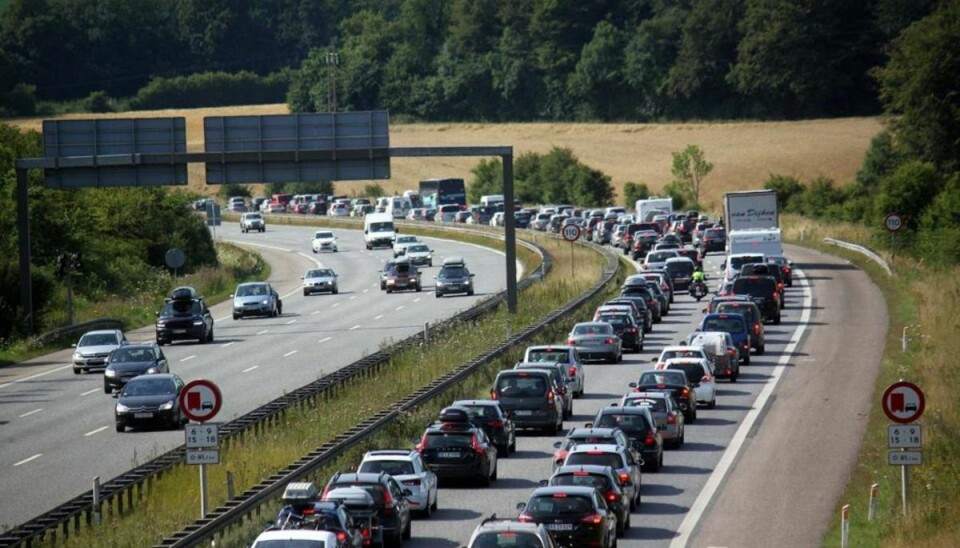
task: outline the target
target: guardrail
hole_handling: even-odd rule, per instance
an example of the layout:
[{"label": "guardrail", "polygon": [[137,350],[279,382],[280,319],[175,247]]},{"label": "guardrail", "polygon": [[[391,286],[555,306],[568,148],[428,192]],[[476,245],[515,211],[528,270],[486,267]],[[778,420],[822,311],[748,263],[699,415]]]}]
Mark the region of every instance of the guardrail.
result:
[{"label": "guardrail", "polygon": [[507,352],[515,345],[534,337],[552,323],[574,313],[581,305],[605,289],[619,270],[620,263],[616,254],[592,244],[585,244],[601,251],[609,261],[601,280],[580,296],[513,336],[508,338],[496,347],[468,362],[417,391],[316,449],[285,469],[267,478],[259,484],[214,510],[188,527],[156,544],[153,548],[166,548],[196,546],[244,519],[282,492],[287,483],[302,480],[314,471],[337,458],[344,452],[388,425],[402,414],[443,393],[446,389]]},{"label": "guardrail", "polygon": [[79,332],[98,329],[123,329],[123,321],[119,319],[109,318],[101,318],[87,321],[54,329],[50,331],[37,336],[34,342],[38,345],[44,345],[50,342],[56,341],[62,337]]},{"label": "guardrail", "polygon": [[[282,415],[285,410],[293,405],[312,404],[327,393],[359,376],[367,374],[388,363],[394,353],[422,344],[425,333],[421,332],[393,344],[266,404],[223,425],[220,430],[222,439],[227,440],[251,430],[258,430]],[[0,535],[0,547],[17,546],[31,547],[34,541],[44,542],[48,534],[55,540],[59,528],[65,538],[69,535],[71,522],[75,531],[84,525],[89,526],[94,522],[94,494],[91,490]],[[100,485],[99,501],[101,505],[106,504],[111,511],[123,512],[124,504],[132,508],[135,497],[138,501],[150,487],[155,478],[185,460],[185,447],[181,445]],[[446,320],[430,326],[426,333],[431,340],[459,323],[474,321],[491,312],[507,297],[503,291]],[[518,240],[520,244],[538,253],[542,259],[541,265],[520,282],[518,288],[522,290],[543,277],[552,267],[552,260],[547,252],[538,246],[529,242]],[[487,235],[496,239],[495,234]]]},{"label": "guardrail", "polygon": [[892,277],[896,276],[886,261],[873,251],[863,246],[856,244],[830,238],[823,238],[825,243],[860,253],[873,261],[883,268],[888,275]]}]

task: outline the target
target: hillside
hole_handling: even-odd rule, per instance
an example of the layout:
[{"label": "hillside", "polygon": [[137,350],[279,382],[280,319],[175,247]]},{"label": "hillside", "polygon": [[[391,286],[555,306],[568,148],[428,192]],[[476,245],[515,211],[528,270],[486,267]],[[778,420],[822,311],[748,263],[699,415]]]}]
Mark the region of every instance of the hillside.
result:
[{"label": "hillside", "polygon": [[[618,195],[627,181],[645,182],[653,189],[658,189],[670,181],[671,154],[692,143],[700,146],[715,167],[705,183],[705,207],[718,206],[720,195],[729,190],[758,188],[771,173],[796,176],[805,181],[824,175],[843,185],[855,176],[871,138],[883,128],[878,118],[844,118],[783,122],[679,123],[675,124],[584,124],[562,123],[500,124],[392,124],[391,146],[512,145],[517,156],[527,152],[546,152],[553,146],[571,148],[582,162],[611,176]],[[379,182],[390,193],[416,187],[419,179],[446,176],[459,176],[469,180],[477,158],[426,158],[422,159],[397,159],[392,162],[392,180]],[[288,113],[285,104],[169,111],[133,112],[102,116],[125,117],[150,117],[180,115],[187,117],[189,151],[202,150],[202,118],[214,115],[255,115]],[[203,193],[214,193],[216,189],[206,188],[202,166],[190,166],[190,188]],[[347,194],[361,193],[364,182],[347,182],[338,186],[337,191]],[[40,130],[40,119],[15,119],[8,122],[16,126]],[[68,117],[87,118],[98,115],[84,114]]]}]

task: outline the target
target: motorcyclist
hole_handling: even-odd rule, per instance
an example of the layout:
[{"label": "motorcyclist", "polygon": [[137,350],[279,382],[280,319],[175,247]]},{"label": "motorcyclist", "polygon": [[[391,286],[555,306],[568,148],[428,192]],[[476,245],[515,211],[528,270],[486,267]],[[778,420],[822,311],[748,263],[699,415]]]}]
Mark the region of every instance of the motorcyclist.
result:
[{"label": "motorcyclist", "polygon": [[695,270],[692,276],[692,282],[694,285],[701,284],[705,283],[705,275],[702,269],[702,266],[695,266]]}]

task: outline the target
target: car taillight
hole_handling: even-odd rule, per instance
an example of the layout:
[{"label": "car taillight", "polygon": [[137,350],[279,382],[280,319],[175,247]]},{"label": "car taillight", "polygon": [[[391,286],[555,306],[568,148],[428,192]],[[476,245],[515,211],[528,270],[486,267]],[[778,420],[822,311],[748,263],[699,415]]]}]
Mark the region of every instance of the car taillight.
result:
[{"label": "car taillight", "polygon": [[712,380],[712,376],[710,375],[704,375],[701,380],[703,382],[709,382]]},{"label": "car taillight", "polygon": [[478,437],[475,435],[472,436],[471,447],[477,454],[481,455],[485,454],[485,450],[483,446],[480,445]]},{"label": "car taillight", "polygon": [[681,393],[683,397],[688,397],[689,395],[689,389],[685,387],[683,389],[682,387]]},{"label": "car taillight", "polygon": [[365,547],[371,545],[371,538],[370,529],[368,528],[362,528],[361,531],[361,535],[363,539],[363,543]]},{"label": "car taillight", "polygon": [[584,516],[581,520],[581,522],[591,524],[598,525],[602,523],[602,516],[598,514],[594,514],[592,515]]},{"label": "car taillight", "polygon": [[647,304],[649,308],[652,308],[654,304],[654,300],[651,299],[651,300],[646,301]]},{"label": "car taillight", "polygon": [[625,483],[629,481],[630,478],[628,473],[626,472],[621,472],[620,471],[619,476],[621,483]]},{"label": "car taillight", "polygon": [[532,522],[534,521],[531,515],[528,514],[524,512],[525,513],[521,513],[518,517],[518,521],[523,522]]},{"label": "car taillight", "polygon": [[547,405],[548,409],[554,409],[555,405],[554,399],[555,395],[553,391],[549,391],[547,395]]},{"label": "car taillight", "polygon": [[605,344],[610,345],[614,344],[614,339],[612,338],[608,338],[604,340],[604,342]]},{"label": "car taillight", "polygon": [[341,531],[336,533],[336,537],[338,541],[338,542],[342,542],[346,541],[347,538],[345,533]]},{"label": "car taillight", "polygon": [[728,348],[727,350],[728,356],[732,357],[734,354],[734,349],[732,348]]},{"label": "car taillight", "polygon": [[667,424],[676,424],[676,414],[672,412],[667,414]]},{"label": "car taillight", "polygon": [[654,434],[654,432],[650,431],[648,431],[646,437],[643,443],[647,446],[651,446],[655,445],[656,441]]},{"label": "car taillight", "polygon": [[573,339],[568,339],[567,343],[569,347],[570,346],[575,346],[576,344],[575,340]]},{"label": "car taillight", "polygon": [[670,288],[669,287],[668,284],[662,284],[661,286],[661,290],[666,291]]},{"label": "car taillight", "polygon": [[381,486],[383,492],[384,506],[382,510],[383,514],[388,515],[394,514],[393,501],[392,497],[388,488],[384,486]]},{"label": "car taillight", "polygon": [[732,370],[728,368],[727,370],[726,368],[726,374],[728,375],[732,375]]},{"label": "car taillight", "polygon": [[503,427],[503,422],[499,420],[492,420],[488,422],[488,423],[490,427],[499,428]]},{"label": "car taillight", "polygon": [[402,482],[404,485],[417,486],[421,485],[421,479],[417,478],[413,478],[415,479],[409,479]]},{"label": "car taillight", "polygon": [[635,327],[630,327],[628,330],[629,332],[634,333],[638,333],[638,329]]},{"label": "car taillight", "polygon": [[614,491],[609,491],[605,496],[606,500],[611,503],[614,503],[618,501],[619,497],[618,493]]},{"label": "car taillight", "polygon": [[422,453],[426,448],[427,441],[427,437],[428,436],[424,435],[421,440],[416,446],[416,451]]},{"label": "car taillight", "polygon": [[760,334],[761,326],[759,323],[755,323],[753,327],[754,327],[754,333],[755,335],[759,335]]},{"label": "car taillight", "polygon": [[569,375],[572,377],[576,377],[577,373],[577,368],[572,366],[570,366],[568,372],[569,370]]},{"label": "car taillight", "polygon": [[787,266],[783,267],[783,270],[785,274],[789,274],[791,271],[790,267],[785,267]]},{"label": "car taillight", "polygon": [[776,299],[780,296],[779,295],[778,291],[774,291],[772,295],[772,298]]}]

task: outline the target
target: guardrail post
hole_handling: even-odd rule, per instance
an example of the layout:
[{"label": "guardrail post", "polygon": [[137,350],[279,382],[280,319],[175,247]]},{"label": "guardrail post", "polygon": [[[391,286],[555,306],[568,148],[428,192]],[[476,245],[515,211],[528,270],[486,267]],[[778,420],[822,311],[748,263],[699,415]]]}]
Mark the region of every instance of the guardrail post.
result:
[{"label": "guardrail post", "polygon": [[878,483],[871,484],[870,490],[868,510],[868,521],[872,521],[875,519],[877,503],[878,495]]},{"label": "guardrail post", "polygon": [[849,548],[849,505],[844,505],[841,510],[841,548]]},{"label": "guardrail post", "polygon": [[904,326],[902,332],[902,352],[905,353],[908,351],[908,345],[909,341],[907,333],[908,326]]},{"label": "guardrail post", "polygon": [[423,338],[424,346],[428,345],[429,343],[429,322],[424,322],[423,331]]},{"label": "guardrail post", "polygon": [[101,522],[101,509],[100,486],[100,477],[96,475],[93,479],[93,521],[94,525],[99,525]]}]

